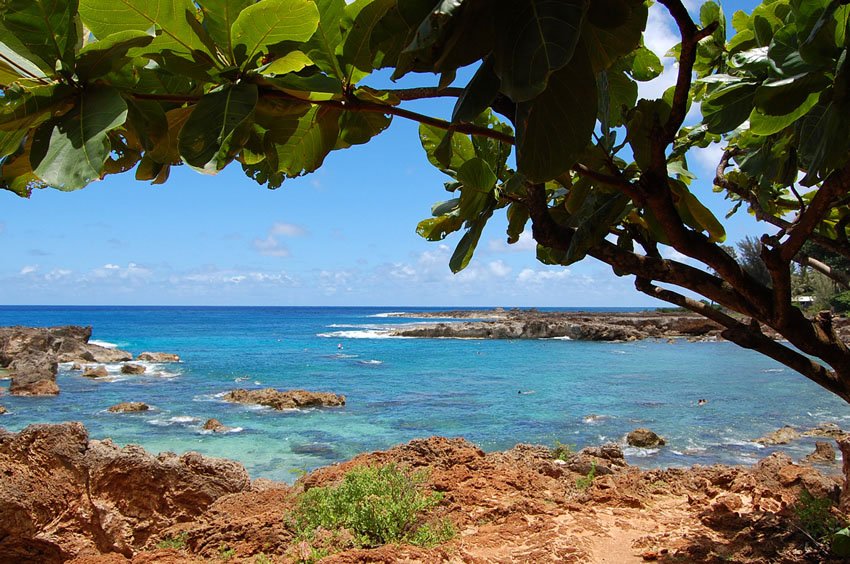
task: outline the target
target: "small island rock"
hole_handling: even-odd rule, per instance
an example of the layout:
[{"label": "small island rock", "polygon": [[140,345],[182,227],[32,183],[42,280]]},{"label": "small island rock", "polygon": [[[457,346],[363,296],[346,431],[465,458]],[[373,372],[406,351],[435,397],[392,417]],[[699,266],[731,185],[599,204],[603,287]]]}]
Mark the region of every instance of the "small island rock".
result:
[{"label": "small island rock", "polygon": [[75,362],[74,362],[71,367],[70,370],[75,371],[81,371],[84,369],[83,368],[82,364]]},{"label": "small island rock", "polygon": [[7,413],[7,409],[4,406],[0,405],[0,414],[3,414]]},{"label": "small island rock", "polygon": [[666,444],[665,440],[654,432],[645,428],[638,428],[631,432],[627,436],[627,443],[631,446],[642,448],[652,448],[662,446]]},{"label": "small island rock", "polygon": [[132,374],[136,375],[145,373],[146,367],[142,365],[129,363],[124,363],[121,368],[121,374]]},{"label": "small island rock", "polygon": [[817,441],[815,444],[815,451],[803,458],[801,462],[805,464],[822,463],[834,463],[836,459],[836,455],[835,450],[832,445],[826,442]]},{"label": "small island rock", "polygon": [[781,428],[755,440],[756,443],[767,445],[776,445],[787,444],[800,437],[800,432],[792,427],[786,425]]},{"label": "small island rock", "polygon": [[86,367],[82,375],[83,376],[89,378],[99,378],[106,377],[109,375],[105,366]]},{"label": "small island rock", "polygon": [[846,433],[835,423],[825,422],[827,423],[821,423],[816,427],[803,432],[802,436],[820,437],[836,439],[842,436]]},{"label": "small island rock", "polygon": [[139,412],[146,411],[150,409],[149,405],[142,402],[123,402],[109,407],[107,411],[114,413],[118,413]]},{"label": "small island rock", "polygon": [[225,400],[234,403],[262,405],[280,410],[307,407],[332,407],[345,405],[346,396],[323,392],[313,392],[302,390],[279,391],[272,388],[256,390],[235,389],[223,396]]},{"label": "small island rock", "polygon": [[139,361],[160,362],[179,362],[180,358],[177,354],[158,352],[141,352],[135,359]]},{"label": "small island rock", "polygon": [[216,419],[212,418],[206,421],[203,426],[203,429],[217,433],[224,433],[229,431],[233,429],[232,427],[226,426]]}]

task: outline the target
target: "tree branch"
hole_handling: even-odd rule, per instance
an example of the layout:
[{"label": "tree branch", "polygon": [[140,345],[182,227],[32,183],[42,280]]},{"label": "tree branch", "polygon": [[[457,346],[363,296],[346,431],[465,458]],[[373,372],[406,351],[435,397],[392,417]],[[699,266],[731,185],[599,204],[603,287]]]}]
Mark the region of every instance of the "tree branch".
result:
[{"label": "tree branch", "polygon": [[800,265],[804,267],[809,267],[827,277],[834,282],[846,289],[850,289],[850,276],[846,273],[832,268],[828,265],[818,260],[813,258],[802,252],[800,252],[793,260]]},{"label": "tree branch", "polygon": [[441,89],[438,87],[420,87],[416,88],[396,89],[382,90],[396,96],[399,100],[406,101],[447,97],[451,97],[455,98],[460,97],[463,93],[465,89],[453,87],[449,87]]}]

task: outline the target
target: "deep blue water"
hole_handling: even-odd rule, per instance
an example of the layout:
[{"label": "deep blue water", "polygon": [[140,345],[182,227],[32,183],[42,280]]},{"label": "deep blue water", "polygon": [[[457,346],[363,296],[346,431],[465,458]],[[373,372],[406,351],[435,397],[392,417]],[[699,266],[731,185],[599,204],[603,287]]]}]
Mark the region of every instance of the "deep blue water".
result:
[{"label": "deep blue water", "polygon": [[[135,353],[147,350],[179,353],[183,360],[180,364],[151,365],[148,374],[93,381],[63,369],[59,373],[60,396],[44,398],[0,397],[9,414],[0,416],[0,425],[15,431],[35,422],[83,421],[93,438],[112,437],[118,444],[137,443],[152,451],[194,451],[241,460],[253,476],[292,481],[298,472],[413,439],[432,435],[463,436],[487,450],[506,449],[521,441],[551,445],[558,441],[579,447],[620,440],[637,426],[648,426],[668,439],[668,446],[656,451],[626,450],[630,462],[645,466],[684,466],[699,463],[752,463],[772,451],[750,441],[784,424],[807,427],[827,420],[850,427],[850,406],[798,375],[765,357],[730,344],[677,342],[597,343],[554,340],[508,341],[379,338],[382,326],[418,320],[379,317],[389,311],[421,311],[426,308],[64,307],[7,307],[0,307],[0,325],[93,325],[94,337]],[[221,401],[219,395],[235,387],[281,387],[345,393],[348,400],[344,408],[284,412],[233,405]],[[110,414],[105,409],[120,401],[144,401],[155,408],[143,414]],[[242,431],[222,435],[201,433],[201,424],[211,416]],[[814,438],[783,448],[796,458],[812,451]],[[695,406],[698,398],[709,399],[707,406]]]}]

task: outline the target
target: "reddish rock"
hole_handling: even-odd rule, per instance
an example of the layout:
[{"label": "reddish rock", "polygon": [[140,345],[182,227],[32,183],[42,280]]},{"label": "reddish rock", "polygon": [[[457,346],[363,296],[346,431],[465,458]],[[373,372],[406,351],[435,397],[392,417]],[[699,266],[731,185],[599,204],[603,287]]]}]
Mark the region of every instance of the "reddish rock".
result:
[{"label": "reddish rock", "polygon": [[203,429],[206,430],[212,431],[216,433],[224,433],[229,431],[234,428],[226,426],[216,419],[212,418],[206,421],[203,426]]},{"label": "reddish rock", "polygon": [[313,392],[302,390],[279,391],[272,388],[256,390],[235,389],[229,392],[224,396],[225,400],[233,403],[261,405],[280,410],[299,408],[344,406],[346,396],[323,392]]},{"label": "reddish rock", "polygon": [[141,361],[160,362],[179,362],[180,358],[177,354],[158,352],[141,352],[135,359]]},{"label": "reddish rock", "polygon": [[665,440],[654,432],[645,428],[638,428],[629,433],[626,438],[628,445],[641,448],[653,448],[662,446],[666,444]]},{"label": "reddish rock", "polygon": [[60,425],[33,425],[14,435],[0,430],[0,535],[0,553],[10,562],[57,563],[79,555],[116,552],[129,556],[144,545],[152,534],[177,522],[195,518],[217,499],[226,494],[242,491],[249,487],[249,477],[239,463],[189,453],[179,456],[169,453],[154,456],[135,446],[119,448],[110,441],[89,441],[85,428],[79,422]]},{"label": "reddish rock", "polygon": [[827,464],[834,463],[836,459],[836,455],[834,447],[830,444],[826,442],[817,441],[815,444],[815,451],[803,458],[801,462],[805,464],[811,464],[815,463],[822,464]]},{"label": "reddish rock", "polygon": [[755,442],[766,445],[776,445],[787,444],[794,440],[798,439],[801,435],[799,431],[789,426],[783,426],[783,427],[755,440]]}]

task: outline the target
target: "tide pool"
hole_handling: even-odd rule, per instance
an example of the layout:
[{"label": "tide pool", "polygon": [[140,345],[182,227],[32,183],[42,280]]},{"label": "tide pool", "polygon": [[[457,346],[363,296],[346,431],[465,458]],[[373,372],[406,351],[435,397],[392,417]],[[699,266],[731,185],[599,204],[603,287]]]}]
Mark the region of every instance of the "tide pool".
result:
[{"label": "tide pool", "polygon": [[[138,376],[117,375],[118,364],[107,381],[93,381],[63,367],[57,379],[62,394],[44,398],[0,397],[9,414],[0,416],[0,426],[16,431],[32,423],[82,421],[93,439],[110,437],[118,444],[137,443],[151,451],[193,451],[240,460],[253,476],[292,481],[303,471],[417,438],[434,435],[463,436],[486,450],[503,450],[520,442],[553,445],[557,441],[581,447],[609,441],[622,442],[628,430],[647,426],[667,439],[667,446],[657,450],[626,449],[629,462],[645,467],[719,463],[750,464],[778,448],[798,458],[814,450],[813,437],[782,447],[762,447],[751,440],[786,424],[806,428],[828,421],[850,428],[850,406],[770,359],[731,344],[648,341],[629,343],[598,343],[557,340],[513,341],[375,338],[386,325],[419,321],[384,316],[390,311],[427,311],[423,308],[5,307],[0,307],[0,325],[93,325],[93,338],[133,352],[158,351],[178,353],[181,364],[148,364],[148,373]],[[222,401],[221,394],[236,388],[300,388],[346,394],[345,408],[278,412],[264,408],[233,405]],[[153,410],[136,414],[113,414],[105,410],[120,401],[144,401]],[[236,429],[228,434],[210,434],[200,427],[210,417]],[[707,405],[696,406],[699,398],[708,399]]]}]

